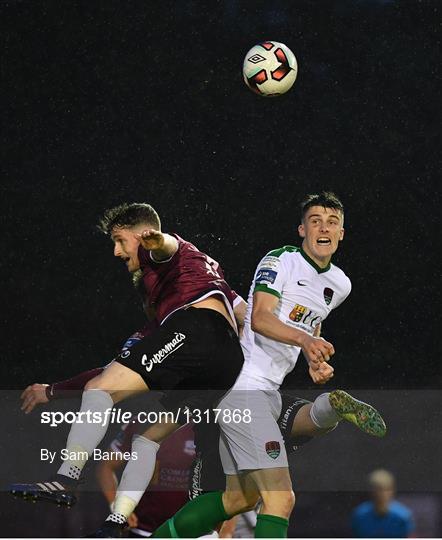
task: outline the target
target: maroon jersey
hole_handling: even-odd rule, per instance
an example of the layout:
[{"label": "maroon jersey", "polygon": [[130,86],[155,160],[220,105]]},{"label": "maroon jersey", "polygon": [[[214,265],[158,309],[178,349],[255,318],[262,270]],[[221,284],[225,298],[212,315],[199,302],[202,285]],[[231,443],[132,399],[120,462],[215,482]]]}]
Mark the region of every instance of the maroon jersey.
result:
[{"label": "maroon jersey", "polygon": [[[138,528],[144,531],[152,532],[164,522],[175,514],[189,499],[188,493],[190,472],[195,455],[194,436],[192,424],[187,424],[170,435],[162,444],[158,452],[156,465],[153,478],[148,488],[144,494],[135,510],[138,520]],[[128,424],[111,444],[112,451],[131,452],[131,443],[133,434],[145,430],[147,425]]]},{"label": "maroon jersey", "polygon": [[143,280],[147,296],[148,307],[155,309],[157,321],[161,324],[172,313],[185,306],[215,294],[221,295],[225,300],[226,307],[234,320],[232,308],[235,296],[224,278],[223,272],[219,264],[209,256],[200,251],[192,244],[173,234],[178,242],[178,250],[171,258],[162,262],[156,262],[152,259],[150,251],[146,250],[140,245],[138,253],[141,268],[143,272]]}]

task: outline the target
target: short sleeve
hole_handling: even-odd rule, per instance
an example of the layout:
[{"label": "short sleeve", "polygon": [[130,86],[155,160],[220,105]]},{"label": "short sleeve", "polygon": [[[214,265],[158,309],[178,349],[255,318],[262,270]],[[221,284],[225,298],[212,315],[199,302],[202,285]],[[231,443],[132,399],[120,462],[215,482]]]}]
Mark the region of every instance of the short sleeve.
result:
[{"label": "short sleeve", "polygon": [[344,302],[349,295],[351,291],[352,287],[350,279],[349,279],[346,275],[343,283],[342,292],[342,293],[338,299],[334,308],[338,307],[338,306]]},{"label": "short sleeve", "polygon": [[287,271],[282,256],[275,256],[270,253],[263,258],[259,264],[255,273],[254,284],[254,292],[266,292],[274,295],[280,298],[282,295],[283,288],[287,280]]}]

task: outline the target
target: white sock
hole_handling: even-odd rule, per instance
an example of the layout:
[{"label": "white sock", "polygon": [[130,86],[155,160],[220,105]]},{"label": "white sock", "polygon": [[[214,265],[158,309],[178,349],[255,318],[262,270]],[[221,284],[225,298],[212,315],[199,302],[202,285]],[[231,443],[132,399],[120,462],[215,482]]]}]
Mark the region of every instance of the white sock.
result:
[{"label": "white sock", "polygon": [[127,522],[127,520],[124,515],[117,513],[112,513],[107,517],[106,521],[111,521],[118,524],[123,525]]},{"label": "white sock", "polygon": [[160,445],[140,435],[135,435],[132,440],[132,444],[131,451],[137,455],[137,459],[133,459],[129,460],[124,469],[113,505],[113,514],[117,514],[124,515],[127,520],[138,504],[149,484],[155,471],[156,457]]},{"label": "white sock", "polygon": [[329,400],[329,393],[323,393],[315,399],[312,406],[310,410],[310,416],[314,424],[319,428],[324,429],[328,429],[333,427],[337,425],[340,420],[340,418],[333,408],[331,406]]},{"label": "white sock", "polygon": [[98,389],[83,391],[80,413],[90,411],[93,413],[97,412],[101,414],[100,423],[86,422],[86,416],[80,417],[83,423],[77,422],[73,423],[66,444],[66,450],[69,452],[68,457],[73,459],[66,459],[58,470],[58,474],[66,476],[75,480],[78,480],[88,458],[99,444],[106,433],[109,422],[110,414],[106,414],[107,409],[112,409],[114,403],[109,393]]}]

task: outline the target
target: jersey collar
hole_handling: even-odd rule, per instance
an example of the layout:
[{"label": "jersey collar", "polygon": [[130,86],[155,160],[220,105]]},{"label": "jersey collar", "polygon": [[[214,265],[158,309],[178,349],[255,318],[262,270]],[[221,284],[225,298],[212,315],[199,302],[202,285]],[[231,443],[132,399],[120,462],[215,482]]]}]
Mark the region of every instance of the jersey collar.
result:
[{"label": "jersey collar", "polygon": [[323,268],[320,267],[314,260],[309,257],[303,249],[301,246],[300,251],[300,253],[305,260],[320,274],[328,271],[331,267],[331,262],[329,262],[327,266]]}]

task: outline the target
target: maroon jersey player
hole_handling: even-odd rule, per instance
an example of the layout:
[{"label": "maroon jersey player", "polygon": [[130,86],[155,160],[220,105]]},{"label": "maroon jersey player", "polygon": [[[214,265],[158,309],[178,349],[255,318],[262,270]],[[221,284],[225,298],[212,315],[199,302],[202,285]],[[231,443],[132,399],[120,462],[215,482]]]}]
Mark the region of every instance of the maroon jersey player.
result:
[{"label": "maroon jersey player", "polygon": [[[201,252],[192,244],[182,239],[176,234],[172,234],[169,241],[172,245],[176,242],[174,256],[164,261],[157,261],[152,258],[152,252],[145,250],[141,244],[138,249],[138,255],[147,302],[146,309],[154,315],[160,325],[176,311],[191,304],[196,304],[210,298],[222,303],[218,308],[222,314],[225,308],[233,321],[234,319],[232,309],[234,298],[234,294],[224,279],[223,272],[219,264],[209,256]],[[116,231],[113,237],[116,242],[121,238],[121,231]]]},{"label": "maroon jersey player", "polygon": [[[146,295],[146,307],[160,326],[153,334],[121,352],[103,372],[88,382],[83,393],[80,412],[92,411],[102,415],[103,421],[99,424],[78,423],[72,425],[66,446],[68,456],[50,482],[41,482],[37,484],[15,484],[14,489],[16,495],[25,494],[35,500],[43,499],[62,504],[73,504],[75,498],[72,492],[87,461],[106,433],[110,414],[105,413],[116,403],[132,395],[150,390],[166,391],[167,401],[163,402],[174,412],[179,406],[203,409],[212,407],[233,384],[242,366],[243,358],[237,335],[233,312],[233,296],[220,268],[212,259],[178,236],[163,233],[158,215],[149,204],[125,204],[107,211],[101,223],[102,230],[111,236],[114,244],[114,255],[123,261],[130,273],[141,271]],[[133,440],[133,452],[140,456],[137,461],[131,459],[126,466],[115,502],[115,510],[108,518],[107,525],[123,526],[137,504],[149,482],[154,469],[156,451],[164,438],[178,428],[177,423],[162,423],[151,426],[143,435]]]}]

